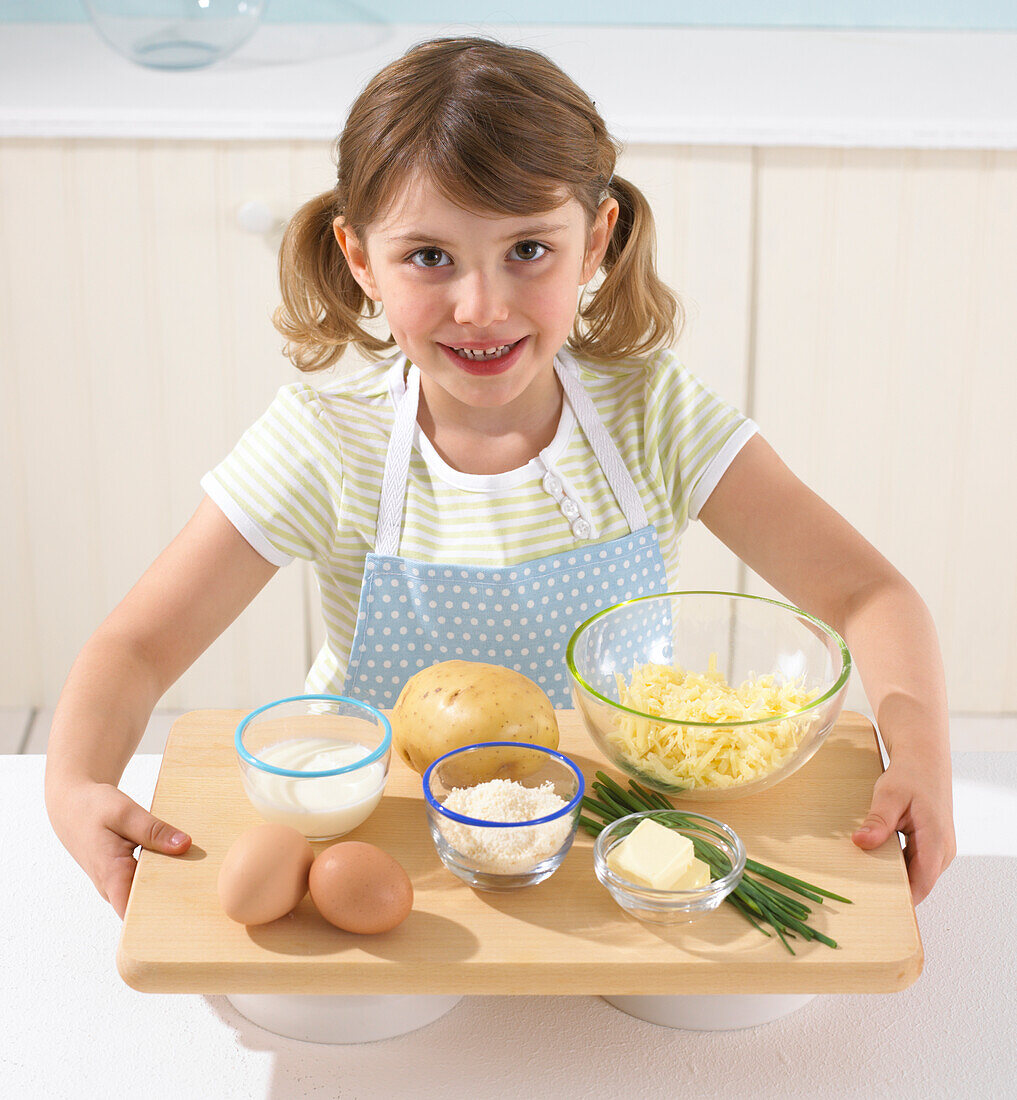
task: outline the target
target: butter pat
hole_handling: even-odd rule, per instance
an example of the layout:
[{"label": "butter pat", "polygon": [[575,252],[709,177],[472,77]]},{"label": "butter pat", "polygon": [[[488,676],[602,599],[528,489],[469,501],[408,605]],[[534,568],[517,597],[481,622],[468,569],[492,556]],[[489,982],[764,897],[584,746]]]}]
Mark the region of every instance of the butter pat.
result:
[{"label": "butter pat", "polygon": [[694,861],[694,850],[691,840],[678,832],[648,818],[640,822],[635,829],[609,852],[606,861],[610,869],[619,876],[633,883],[657,889],[673,889],[673,884],[685,875]]},{"label": "butter pat", "polygon": [[673,890],[697,890],[709,885],[710,881],[710,870],[708,865],[694,857],[689,866],[683,874],[667,888]]}]

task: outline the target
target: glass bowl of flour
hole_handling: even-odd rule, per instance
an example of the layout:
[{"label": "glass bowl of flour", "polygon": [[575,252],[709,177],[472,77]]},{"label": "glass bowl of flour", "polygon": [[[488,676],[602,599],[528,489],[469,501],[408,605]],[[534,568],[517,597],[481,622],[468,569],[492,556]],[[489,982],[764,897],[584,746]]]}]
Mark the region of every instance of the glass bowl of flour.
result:
[{"label": "glass bowl of flour", "polygon": [[481,890],[505,891],[536,884],[549,877],[561,865],[576,835],[585,782],[579,768],[566,756],[548,748],[515,742],[487,742],[455,749],[434,761],[422,776],[430,832],[439,857],[448,870],[469,885]]}]

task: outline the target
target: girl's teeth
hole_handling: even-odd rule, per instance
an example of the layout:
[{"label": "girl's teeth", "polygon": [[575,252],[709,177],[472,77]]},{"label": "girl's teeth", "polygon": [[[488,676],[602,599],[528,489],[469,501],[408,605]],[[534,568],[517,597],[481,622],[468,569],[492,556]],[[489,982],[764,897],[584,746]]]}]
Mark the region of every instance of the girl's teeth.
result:
[{"label": "girl's teeth", "polygon": [[514,346],[513,344],[501,346],[487,351],[473,351],[468,349],[456,348],[453,349],[458,356],[475,361],[480,360],[484,361],[499,358]]}]

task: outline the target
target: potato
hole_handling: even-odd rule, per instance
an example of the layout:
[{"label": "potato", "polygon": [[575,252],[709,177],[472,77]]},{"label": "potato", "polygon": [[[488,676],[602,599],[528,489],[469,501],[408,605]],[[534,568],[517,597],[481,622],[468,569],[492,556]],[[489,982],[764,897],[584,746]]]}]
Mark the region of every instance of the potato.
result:
[{"label": "potato", "polygon": [[[421,775],[436,758],[459,747],[487,741],[517,741],[557,749],[559,736],[553,705],[540,687],[521,673],[498,665],[455,660],[436,664],[415,674],[406,682],[391,713],[394,749],[409,766]],[[474,760],[461,779],[485,780],[491,778],[518,779],[540,768],[544,754],[514,753],[510,750],[491,750],[488,761]]]}]

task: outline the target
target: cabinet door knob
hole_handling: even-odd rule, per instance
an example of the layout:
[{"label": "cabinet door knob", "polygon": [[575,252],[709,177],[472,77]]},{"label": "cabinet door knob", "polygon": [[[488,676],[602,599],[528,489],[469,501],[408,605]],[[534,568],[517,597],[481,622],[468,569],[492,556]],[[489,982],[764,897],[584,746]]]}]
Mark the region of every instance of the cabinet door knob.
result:
[{"label": "cabinet door knob", "polygon": [[283,220],[276,215],[267,203],[259,200],[251,200],[240,205],[237,211],[237,223],[243,231],[254,234],[265,235],[275,232],[282,228],[284,224]]}]

